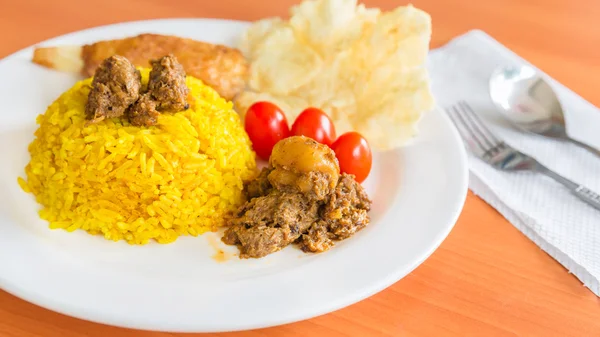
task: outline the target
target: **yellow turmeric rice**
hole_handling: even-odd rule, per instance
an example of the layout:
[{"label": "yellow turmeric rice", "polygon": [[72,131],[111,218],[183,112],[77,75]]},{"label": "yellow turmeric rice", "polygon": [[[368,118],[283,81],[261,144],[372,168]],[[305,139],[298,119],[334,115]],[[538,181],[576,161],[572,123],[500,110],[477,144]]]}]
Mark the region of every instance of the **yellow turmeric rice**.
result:
[{"label": "yellow turmeric rice", "polygon": [[[49,222],[50,228],[71,231],[81,229],[114,241],[125,240],[131,244],[147,244],[152,238],[160,243],[174,242],[181,235],[195,236],[222,226],[225,220],[243,201],[243,183],[256,175],[256,163],[249,139],[232,105],[200,80],[187,76],[190,108],[183,112],[161,114],[155,127],[132,127],[125,118],[113,118],[91,125],[85,118],[85,106],[92,79],[81,80],[51,104],[45,113],[37,118],[38,127],[34,140],[29,146],[31,160],[25,169],[27,180],[18,178],[21,187],[27,192],[33,193],[41,206],[40,216]],[[147,83],[149,69],[142,69],[142,84]]]}]

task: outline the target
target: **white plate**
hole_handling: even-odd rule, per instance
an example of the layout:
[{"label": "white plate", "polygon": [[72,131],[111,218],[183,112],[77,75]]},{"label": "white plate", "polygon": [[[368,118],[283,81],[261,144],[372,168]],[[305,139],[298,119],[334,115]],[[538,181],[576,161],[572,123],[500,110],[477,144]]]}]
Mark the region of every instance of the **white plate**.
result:
[{"label": "white plate", "polygon": [[[36,118],[62,92],[74,84],[76,77],[39,67],[31,63],[32,47],[0,60],[0,191],[0,287],[21,298],[52,310],[80,318],[112,325],[142,329],[187,332],[229,331],[273,326],[321,315],[354,303],[386,288],[413,270],[437,248],[451,230],[462,208],[466,196],[468,175],[465,153],[457,133],[444,113],[437,110],[426,115],[421,123],[419,136],[414,145],[401,150],[375,155],[373,171],[365,184],[374,202],[371,225],[325,254],[308,255],[293,246],[259,260],[241,260],[234,256],[221,263],[213,258],[217,247],[229,254],[237,251],[235,247],[225,246],[214,233],[195,238],[184,237],[169,245],[150,244],[142,247],[112,242],[80,232],[71,233],[50,229],[37,215],[38,206],[32,195],[23,193],[16,182],[28,161],[27,145],[32,141]],[[179,19],[134,22],[95,28],[70,34],[45,42],[46,45],[78,44],[148,32],[179,35],[206,41],[231,45],[248,23],[222,20]]]}]

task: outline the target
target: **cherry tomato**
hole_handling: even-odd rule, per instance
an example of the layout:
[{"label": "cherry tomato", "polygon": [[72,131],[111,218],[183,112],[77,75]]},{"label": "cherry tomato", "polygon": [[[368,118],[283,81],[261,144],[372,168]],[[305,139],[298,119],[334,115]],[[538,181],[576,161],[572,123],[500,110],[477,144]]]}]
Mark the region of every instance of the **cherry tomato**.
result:
[{"label": "cherry tomato", "polygon": [[372,164],[372,155],[370,147],[366,139],[356,132],[349,132],[342,135],[335,141],[331,147],[335,153],[340,165],[340,171],[343,173],[352,174],[355,176],[355,180],[360,183],[366,179],[370,172]]},{"label": "cherry tomato", "polygon": [[253,146],[254,150],[261,159],[268,160],[275,144],[285,138],[289,137],[290,132],[287,120],[280,108],[273,103],[261,101],[255,103],[248,108],[245,117],[245,129],[248,134]]},{"label": "cherry tomato", "polygon": [[300,135],[312,138],[320,143],[330,146],[332,145],[336,138],[336,134],[333,122],[323,111],[317,108],[311,108],[306,109],[297,117],[292,126],[291,131],[292,135],[300,136]]}]

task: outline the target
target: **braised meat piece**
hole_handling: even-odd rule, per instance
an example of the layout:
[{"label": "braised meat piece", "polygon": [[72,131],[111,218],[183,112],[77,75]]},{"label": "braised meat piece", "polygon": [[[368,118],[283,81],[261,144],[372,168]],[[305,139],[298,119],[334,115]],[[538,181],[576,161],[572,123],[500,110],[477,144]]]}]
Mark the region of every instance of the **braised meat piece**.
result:
[{"label": "braised meat piece", "polygon": [[188,109],[187,97],[189,93],[189,89],[186,85],[186,74],[182,66],[174,55],[170,54],[156,60],[151,61],[152,68],[149,75],[148,87],[148,91],[152,98],[157,101],[157,110],[163,112],[177,112]]},{"label": "braised meat piece", "polygon": [[328,201],[321,210],[321,220],[313,224],[306,234],[302,236],[301,248],[305,251],[316,252],[321,252],[329,249],[333,244],[333,240],[342,240],[351,236],[369,224],[369,212],[372,203],[361,184],[356,182],[353,176],[344,173],[340,177],[339,181],[334,192]]},{"label": "braised meat piece", "polygon": [[141,74],[126,58],[116,55],[105,59],[96,71],[86,105],[86,117],[92,122],[98,122],[108,118],[119,117],[126,113],[131,124],[135,126],[149,126],[156,125],[158,121],[159,111],[166,111],[177,112],[188,108],[187,97],[190,89],[186,86],[186,73],[173,55],[168,55],[156,60],[151,61],[152,67],[149,76],[147,92],[142,93]]},{"label": "braised meat piece", "polygon": [[318,222],[313,223],[306,233],[302,235],[300,243],[300,247],[303,251],[308,252],[323,252],[329,250],[334,244],[331,233],[328,230],[328,222],[323,220],[319,220]]},{"label": "braised meat piece", "polygon": [[128,115],[130,123],[135,126],[148,126],[157,125],[159,113],[156,109],[156,102],[146,93],[141,96],[128,110]]},{"label": "braised meat piece", "polygon": [[269,174],[268,178],[270,183],[278,190],[291,193],[302,193],[309,199],[317,201],[324,200],[333,190],[337,183],[339,175],[339,164],[334,152],[327,146],[307,137],[301,136],[294,136],[282,140],[275,145],[272,152],[269,163],[273,169]]},{"label": "braised meat piece", "polygon": [[125,58],[121,56],[116,55],[105,59],[97,69],[93,78],[91,88],[85,108],[86,116],[91,122],[98,122],[108,118],[112,118],[122,116],[126,111],[140,96],[141,82],[141,76],[138,70]]},{"label": "braised meat piece", "polygon": [[318,204],[307,199],[297,193],[284,193],[274,190],[265,196],[253,198],[241,208],[236,217],[230,221],[230,226],[226,231],[222,240],[227,244],[240,246],[240,258],[259,258],[280,250],[296,240],[318,219]]},{"label": "braised meat piece", "polygon": [[245,193],[248,199],[252,199],[253,198],[267,195],[273,188],[271,184],[268,179],[269,174],[272,170],[272,168],[263,168],[258,176],[253,180],[248,183],[245,187]]},{"label": "braised meat piece", "polygon": [[348,238],[368,224],[371,201],[363,188],[352,175],[340,174],[339,165],[334,152],[327,146],[303,136],[292,136],[278,142],[273,149],[268,167],[263,169],[255,180],[245,186],[245,192],[249,200],[228,223],[229,227],[222,239],[226,244],[239,245],[241,258],[259,258],[280,250],[291,243],[299,243],[304,252],[322,252],[331,248],[335,241]]},{"label": "braised meat piece", "polygon": [[329,230],[334,236],[334,240],[340,240],[348,238],[364,227],[369,223],[368,210],[369,212],[372,203],[362,185],[357,182],[352,175],[342,174],[337,186],[328,203],[325,205],[322,216],[329,224]]}]

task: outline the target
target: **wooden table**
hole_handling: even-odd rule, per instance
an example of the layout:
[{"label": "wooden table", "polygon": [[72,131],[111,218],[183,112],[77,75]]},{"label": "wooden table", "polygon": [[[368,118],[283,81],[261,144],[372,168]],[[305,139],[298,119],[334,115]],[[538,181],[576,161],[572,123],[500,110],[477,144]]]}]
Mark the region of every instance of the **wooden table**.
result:
[{"label": "wooden table", "polygon": [[[333,313],[298,323],[260,330],[228,334],[211,334],[206,336],[542,336],[600,336],[600,301],[573,276],[531,242],[494,210],[473,194],[469,194],[464,210],[455,228],[438,250],[422,265],[409,275],[386,290],[366,300]],[[434,30],[431,47],[440,46],[451,38],[473,28],[482,29],[595,104],[600,106],[600,2],[593,0],[507,0],[503,1],[441,0],[415,0],[414,4],[432,14]],[[62,34],[94,26],[132,20],[172,17],[209,17],[251,20],[277,15],[285,15],[293,0],[217,0],[106,0],[90,3],[73,0],[0,0],[0,58],[29,45]],[[145,337],[175,336],[168,333],[143,332],[111,327],[70,318],[35,306],[0,291],[0,337],[80,337],[84,336]],[[401,2],[392,0],[364,0],[367,5],[389,9]]]}]

